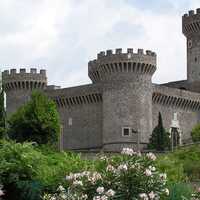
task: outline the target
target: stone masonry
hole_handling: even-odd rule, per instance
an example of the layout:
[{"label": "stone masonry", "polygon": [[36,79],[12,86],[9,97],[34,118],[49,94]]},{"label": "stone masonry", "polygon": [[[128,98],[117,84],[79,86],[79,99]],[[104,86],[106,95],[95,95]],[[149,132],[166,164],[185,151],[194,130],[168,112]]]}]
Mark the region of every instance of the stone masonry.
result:
[{"label": "stone masonry", "polygon": [[136,53],[129,47],[125,53],[121,49],[103,51],[98,54],[96,59],[88,62],[88,74],[93,83],[91,84],[68,88],[63,88],[47,85],[46,70],[40,70],[39,74],[35,68],[31,68],[29,73],[24,68],[17,72],[16,69],[6,70],[2,73],[3,86],[6,92],[7,115],[11,115],[20,106],[29,100],[32,90],[40,90],[45,92],[49,97],[55,101],[61,120],[62,127],[61,132],[60,147],[65,150],[97,150],[110,151],[114,152],[119,151],[124,147],[132,147],[136,149],[142,149],[146,147],[153,129],[157,125],[158,113],[161,112],[165,128],[169,131],[174,114],[176,113],[180,126],[182,143],[186,143],[191,140],[190,131],[200,120],[200,16],[200,8],[195,11],[190,11],[182,17],[183,34],[187,37],[187,80],[177,81],[159,85],[152,83],[152,77],[156,69],[156,53],[148,50],[144,53],[143,49],[138,49]]}]

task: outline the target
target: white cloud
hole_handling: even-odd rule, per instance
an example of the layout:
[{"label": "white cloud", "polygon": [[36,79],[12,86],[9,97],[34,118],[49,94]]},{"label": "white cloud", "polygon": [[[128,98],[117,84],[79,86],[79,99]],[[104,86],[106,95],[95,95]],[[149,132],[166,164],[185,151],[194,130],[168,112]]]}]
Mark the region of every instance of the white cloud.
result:
[{"label": "white cloud", "polygon": [[[158,83],[184,79],[186,78],[186,64],[185,39],[181,32],[181,20],[182,14],[191,8],[195,8],[199,5],[199,0],[191,0],[189,5],[187,1],[171,0],[165,1],[165,6],[168,2],[167,10],[163,5],[163,1],[157,1],[155,9],[149,5],[144,8],[126,0],[113,0],[109,1],[105,0],[25,0],[18,1],[12,0],[0,0],[0,23],[2,24],[0,28],[0,62],[2,66],[13,65],[18,67],[28,65],[43,66],[47,68],[50,83],[65,86],[70,86],[82,84],[91,82],[87,76],[87,63],[90,59],[94,59],[99,51],[108,49],[121,47],[123,48],[132,47],[136,50],[138,48],[150,49],[156,51],[158,58],[158,69],[154,76],[153,80]],[[134,0],[139,4],[146,1]]]}]

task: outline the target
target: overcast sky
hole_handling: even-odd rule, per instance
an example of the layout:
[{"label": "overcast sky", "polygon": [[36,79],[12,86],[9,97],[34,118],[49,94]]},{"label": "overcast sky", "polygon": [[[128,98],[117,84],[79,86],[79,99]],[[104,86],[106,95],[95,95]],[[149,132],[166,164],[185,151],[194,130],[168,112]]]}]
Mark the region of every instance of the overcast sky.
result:
[{"label": "overcast sky", "polygon": [[46,68],[47,72],[49,84],[61,85],[63,87],[73,86],[90,83],[87,73],[87,64],[89,60],[96,58],[96,54],[101,50],[132,47],[137,51],[137,48],[149,49],[156,52],[158,61],[157,70],[153,78],[154,82],[158,83],[176,80],[181,80],[186,78],[186,52],[185,39],[182,34],[181,25],[182,15],[189,10],[200,7],[200,0],[0,0],[0,62],[2,70],[10,68],[31,67]]}]

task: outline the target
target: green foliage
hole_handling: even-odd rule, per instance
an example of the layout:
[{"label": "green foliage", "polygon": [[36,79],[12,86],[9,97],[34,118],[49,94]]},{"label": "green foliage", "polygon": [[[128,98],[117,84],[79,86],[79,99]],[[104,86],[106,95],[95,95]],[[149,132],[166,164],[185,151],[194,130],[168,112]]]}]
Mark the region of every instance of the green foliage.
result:
[{"label": "green foliage", "polygon": [[[33,178],[36,177],[38,168],[38,163],[40,163],[41,153],[33,149],[32,144],[30,143],[23,143],[25,144],[16,143],[12,141],[8,142],[9,141],[0,141],[0,179],[6,191],[5,199],[13,200],[16,199],[21,199],[19,200],[25,199],[20,197],[22,188],[18,187],[22,184],[22,181],[35,179]],[[24,193],[27,187],[24,187],[23,189]]]},{"label": "green foliage", "polygon": [[32,145],[32,143],[18,143],[11,141],[0,140],[0,181],[3,185],[6,192],[5,198],[9,200],[16,200],[14,199],[21,200],[30,199],[39,200],[42,194],[45,190],[50,191],[55,191],[58,185],[65,182],[64,177],[67,173],[79,171],[81,169],[88,169],[93,167],[93,162],[88,160],[82,160],[79,154],[68,153],[62,152],[56,152],[52,147],[52,150],[49,146],[45,146],[37,147]]},{"label": "green foliage", "polygon": [[126,149],[122,151],[122,155],[118,155],[104,158],[100,160],[97,160],[97,164],[95,169],[91,171],[84,171],[82,170],[74,174],[70,173],[66,178],[69,186],[66,190],[61,185],[58,189],[58,193],[51,195],[46,194],[44,198],[46,200],[54,199],[57,200],[61,200],[90,199],[125,200],[148,199],[162,199],[167,196],[169,191],[166,187],[166,175],[159,172],[155,167],[155,161],[156,157],[151,153],[144,155],[135,152],[131,149]]},{"label": "green foliage", "polygon": [[151,136],[148,147],[150,149],[154,149],[158,151],[163,151],[167,149],[169,149],[170,145],[170,142],[169,135],[164,128],[163,125],[162,117],[160,111],[159,113],[158,120],[158,124],[154,129]]},{"label": "green foliage", "polygon": [[176,159],[171,159],[171,157],[167,156],[162,156],[160,157],[159,157],[156,163],[156,165],[160,170],[168,175],[168,181],[173,182],[183,182],[187,181],[187,178],[184,172],[183,164]]},{"label": "green foliage", "polygon": [[191,134],[193,142],[199,142],[200,140],[200,124],[198,124],[192,129]]},{"label": "green foliage", "polygon": [[60,129],[59,118],[55,103],[43,94],[40,92],[33,92],[31,99],[28,103],[18,109],[16,113],[13,114],[9,120],[9,126],[8,133],[10,137],[18,142],[31,141],[37,142],[39,144],[53,144],[57,143],[59,135]]},{"label": "green foliage", "polygon": [[191,185],[184,183],[172,183],[168,186],[170,190],[170,194],[168,198],[165,199],[167,200],[191,200],[192,195],[193,191],[192,187],[191,186]]},{"label": "green foliage", "polygon": [[184,177],[185,177],[185,181],[189,180],[192,181],[200,180],[200,167],[199,169],[200,163],[200,145],[194,145],[192,146],[178,149],[172,153],[169,153],[159,157],[158,162],[158,167],[162,170],[164,170],[169,176],[169,180],[178,182],[180,181],[184,181]]},{"label": "green foliage", "polygon": [[5,115],[4,100],[4,92],[2,89],[0,92],[0,139],[5,138],[6,136],[5,121]]}]

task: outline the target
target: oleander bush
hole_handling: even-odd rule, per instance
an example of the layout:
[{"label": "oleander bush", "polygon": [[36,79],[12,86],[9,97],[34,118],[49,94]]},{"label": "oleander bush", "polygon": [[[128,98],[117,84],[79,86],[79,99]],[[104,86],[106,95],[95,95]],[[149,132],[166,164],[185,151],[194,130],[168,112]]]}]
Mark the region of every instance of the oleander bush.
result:
[{"label": "oleander bush", "polygon": [[[131,200],[152,198],[160,195],[162,200],[184,200],[199,199],[200,192],[195,192],[196,197],[190,197],[192,190],[190,186],[185,183],[189,180],[195,180],[198,178],[200,162],[200,154],[199,145],[178,150],[172,153],[159,156],[156,161],[153,154],[142,155],[126,148],[122,153],[122,155],[98,156],[94,159],[83,159],[80,154],[68,152],[59,152],[47,145],[37,146],[31,143],[18,143],[11,141],[0,140],[0,199],[7,200],[41,200],[46,193],[44,199],[54,198],[54,200],[73,199],[75,200],[87,198],[88,200],[103,199],[110,199]],[[166,188],[170,189],[170,195],[165,197]],[[165,175],[161,173],[168,173],[168,180],[166,183]]]},{"label": "oleander bush", "polygon": [[95,169],[91,171],[86,171],[82,170],[77,173],[69,173],[66,177],[66,181],[67,187],[60,186],[55,194],[45,194],[44,199],[47,200],[76,200],[80,199],[97,200],[137,200],[141,199],[145,200],[152,199],[165,199],[169,195],[169,191],[166,186],[166,174],[160,173],[155,167],[155,155],[151,153],[145,155],[135,152],[131,149],[123,149],[122,155],[113,156],[109,157],[103,157],[102,159],[98,160],[95,166]]}]

